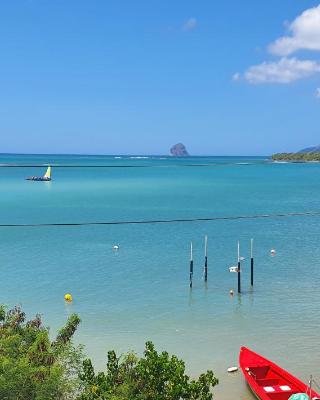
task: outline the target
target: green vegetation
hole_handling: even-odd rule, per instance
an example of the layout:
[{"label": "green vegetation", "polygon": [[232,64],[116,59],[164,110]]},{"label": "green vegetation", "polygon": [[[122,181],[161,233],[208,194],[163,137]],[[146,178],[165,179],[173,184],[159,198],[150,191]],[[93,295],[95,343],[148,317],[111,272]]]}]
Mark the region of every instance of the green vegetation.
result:
[{"label": "green vegetation", "polygon": [[135,355],[131,353],[122,358],[117,358],[115,352],[112,351],[108,353],[108,361],[106,373],[101,373],[95,374],[92,364],[90,360],[84,361],[84,372],[81,377],[85,385],[84,393],[79,397],[82,400],[92,400],[96,399],[107,400],[206,400],[212,399],[211,387],[215,386],[218,382],[211,371],[201,374],[198,380],[191,380],[185,373],[185,364],[175,356],[171,356],[166,352],[158,353],[151,342],[147,342],[143,358],[139,358]]},{"label": "green vegetation", "polygon": [[171,356],[166,352],[158,353],[151,342],[147,342],[143,358],[131,353],[117,358],[115,351],[108,352],[108,358],[106,372],[95,373],[90,359],[84,360],[82,346],[75,347],[72,343],[72,338],[80,322],[79,317],[74,314],[70,316],[65,327],[60,330],[55,340],[50,341],[48,328],[44,327],[39,316],[32,320],[26,322],[25,314],[19,306],[6,312],[4,307],[0,306],[0,398],[4,400],[134,400],[211,400],[213,396],[211,390],[219,382],[211,370],[201,374],[197,380],[191,380],[185,373],[185,364],[175,356]]},{"label": "green vegetation", "polygon": [[316,161],[320,161],[320,152],[311,152],[307,153],[279,153],[272,155],[272,159],[276,161],[295,161],[299,162]]},{"label": "green vegetation", "polygon": [[2,305],[0,311],[0,399],[5,400],[53,400],[72,399],[79,393],[80,381],[78,377],[81,372],[82,358],[82,348],[72,346],[71,338],[81,320],[75,315],[71,315],[66,325],[59,333],[55,341],[50,341],[48,328],[43,327],[40,316],[36,316],[34,320],[26,321],[25,313],[18,306],[7,312]]}]

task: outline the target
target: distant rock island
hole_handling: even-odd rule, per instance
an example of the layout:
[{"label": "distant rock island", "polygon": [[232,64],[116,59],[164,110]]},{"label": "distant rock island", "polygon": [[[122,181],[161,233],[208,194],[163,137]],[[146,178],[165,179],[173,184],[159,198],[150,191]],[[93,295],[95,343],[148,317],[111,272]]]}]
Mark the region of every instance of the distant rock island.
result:
[{"label": "distant rock island", "polygon": [[184,144],[182,143],[178,143],[176,144],[170,148],[170,153],[172,156],[179,157],[185,157],[190,156]]},{"label": "distant rock island", "polygon": [[318,146],[313,146],[306,148],[294,153],[280,153],[274,154],[272,155],[272,159],[276,161],[292,161],[299,162],[316,161],[320,161],[320,145],[316,145]]}]

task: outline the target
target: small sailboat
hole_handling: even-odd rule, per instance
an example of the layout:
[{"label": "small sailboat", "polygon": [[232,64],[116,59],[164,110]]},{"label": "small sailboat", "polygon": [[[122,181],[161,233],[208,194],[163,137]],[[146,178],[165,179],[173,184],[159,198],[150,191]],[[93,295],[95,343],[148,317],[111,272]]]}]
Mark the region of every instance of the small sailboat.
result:
[{"label": "small sailboat", "polygon": [[293,400],[297,399],[320,400],[320,395],[312,389],[313,378],[310,379],[309,385],[307,385],[274,363],[245,347],[241,347],[239,359],[240,366],[244,376],[250,388],[257,398],[261,400]]},{"label": "small sailboat", "polygon": [[44,176],[40,177],[39,176],[35,176],[27,177],[26,180],[37,181],[51,181],[51,166],[48,166],[47,170]]}]

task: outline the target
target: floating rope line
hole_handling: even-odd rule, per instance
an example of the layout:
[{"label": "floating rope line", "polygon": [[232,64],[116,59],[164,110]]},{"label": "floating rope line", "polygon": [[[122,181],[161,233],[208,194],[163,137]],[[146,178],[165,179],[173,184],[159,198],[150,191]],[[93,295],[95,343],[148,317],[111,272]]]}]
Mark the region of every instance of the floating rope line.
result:
[{"label": "floating rope line", "polygon": [[88,222],[80,222],[58,223],[42,223],[8,224],[0,223],[0,228],[23,227],[51,227],[86,226],[113,225],[129,225],[152,224],[160,224],[183,223],[201,222],[220,221],[251,220],[249,219],[265,219],[289,217],[310,216],[320,216],[320,211],[308,211],[304,212],[279,213],[269,214],[245,215],[238,216],[204,217],[195,218],[167,219],[143,220],[112,221]]},{"label": "floating rope line", "polygon": [[[260,164],[273,164],[269,161],[253,162],[247,163],[230,163],[232,162],[224,163],[216,163],[194,164],[174,164],[152,165],[144,164],[130,165],[122,165],[124,164],[116,165],[81,165],[77,164],[73,165],[59,164],[61,165],[50,164],[51,168],[164,168],[177,167],[175,168],[184,167],[216,167],[233,166],[231,165],[238,166],[250,166]],[[45,168],[49,166],[49,164],[38,165],[28,165],[0,164],[0,168]]]},{"label": "floating rope line", "polygon": [[112,164],[53,164],[12,164],[0,163],[0,168],[45,168],[49,166],[49,165],[53,168],[157,168],[180,167],[213,167],[236,166],[250,166],[264,164],[269,164],[271,165],[276,164],[270,159],[266,158],[264,159],[259,159],[247,160],[236,162],[229,161],[225,162],[219,162],[181,163],[177,163],[157,164],[159,165],[151,164]]}]

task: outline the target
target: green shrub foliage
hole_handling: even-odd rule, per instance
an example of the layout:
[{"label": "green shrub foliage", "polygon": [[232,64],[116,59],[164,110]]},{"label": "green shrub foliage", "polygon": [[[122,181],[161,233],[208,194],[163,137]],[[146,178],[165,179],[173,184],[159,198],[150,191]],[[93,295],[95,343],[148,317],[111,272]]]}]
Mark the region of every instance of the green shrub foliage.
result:
[{"label": "green shrub foliage", "polygon": [[108,352],[108,358],[106,372],[95,373],[92,363],[89,359],[84,360],[81,346],[75,347],[72,343],[73,336],[80,322],[79,317],[74,314],[70,316],[65,326],[58,333],[57,337],[52,341],[49,336],[49,329],[43,326],[39,314],[32,320],[27,321],[25,314],[19,306],[8,311],[0,305],[0,400],[212,400],[212,388],[219,382],[211,370],[201,374],[199,379],[193,380],[186,375],[184,362],[175,356],[171,356],[166,352],[157,352],[152,342],[147,342],[143,357],[139,357],[132,353],[117,358],[115,351]]},{"label": "green shrub foliage", "polygon": [[106,372],[96,374],[90,360],[84,360],[84,370],[81,378],[84,384],[84,392],[79,396],[79,400],[155,400],[211,400],[213,397],[211,389],[218,383],[218,379],[214,375],[212,371],[201,374],[198,380],[191,380],[185,373],[185,364],[175,356],[171,356],[166,352],[158,353],[151,342],[147,342],[144,357],[139,358],[134,354],[130,353],[123,357],[117,358],[116,354],[112,351],[108,353],[108,360]]},{"label": "green shrub foliage", "polygon": [[73,346],[71,339],[80,321],[76,315],[71,315],[65,327],[60,332],[56,340],[51,342],[49,336],[49,329],[43,326],[39,314],[33,320],[27,321],[25,314],[19,306],[6,312],[5,307],[0,307],[0,399],[5,400],[62,400],[75,398],[79,394],[80,382],[78,378],[82,364],[82,348]]}]

